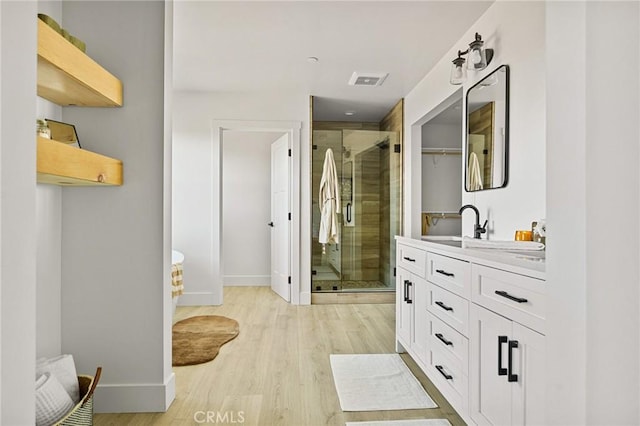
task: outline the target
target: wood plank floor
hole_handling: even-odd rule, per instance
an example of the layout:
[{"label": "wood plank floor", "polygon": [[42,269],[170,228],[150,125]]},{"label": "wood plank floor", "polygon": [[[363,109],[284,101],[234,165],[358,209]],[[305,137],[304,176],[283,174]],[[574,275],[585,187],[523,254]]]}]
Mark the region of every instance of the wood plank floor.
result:
[{"label": "wood plank floor", "polygon": [[184,425],[207,424],[204,412],[210,412],[211,420],[208,424],[279,425],[304,426],[343,425],[348,421],[426,418],[446,418],[455,426],[465,424],[422,373],[409,356],[401,356],[440,408],[433,409],[362,412],[342,412],[334,385],[329,359],[331,353],[394,353],[395,308],[393,304],[350,304],[295,306],[286,303],[266,287],[227,287],[223,306],[178,307],[174,321],[197,315],[223,315],[237,320],[240,325],[240,336],[222,347],[218,356],[211,362],[194,366],[174,367],[176,378],[176,398],[167,413],[115,414],[95,414],[94,425]]}]

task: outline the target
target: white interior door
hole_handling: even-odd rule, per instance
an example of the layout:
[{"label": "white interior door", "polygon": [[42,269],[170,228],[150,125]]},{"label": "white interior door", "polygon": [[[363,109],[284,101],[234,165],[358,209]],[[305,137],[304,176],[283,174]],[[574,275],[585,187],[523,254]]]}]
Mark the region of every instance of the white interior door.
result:
[{"label": "white interior door", "polygon": [[269,224],[271,228],[271,289],[288,302],[290,301],[290,286],[289,282],[290,272],[290,242],[289,197],[289,187],[290,163],[288,154],[289,144],[289,135],[285,134],[271,145],[271,220]]}]

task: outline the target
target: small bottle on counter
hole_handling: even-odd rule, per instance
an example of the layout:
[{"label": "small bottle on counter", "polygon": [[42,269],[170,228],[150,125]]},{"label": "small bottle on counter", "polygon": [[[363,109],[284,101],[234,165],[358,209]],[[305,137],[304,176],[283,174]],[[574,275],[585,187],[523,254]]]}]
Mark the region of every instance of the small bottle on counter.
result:
[{"label": "small bottle on counter", "polygon": [[542,220],[532,222],[532,239],[534,242],[538,242],[546,244],[546,224],[544,219],[540,219]]},{"label": "small bottle on counter", "polygon": [[41,138],[51,139],[51,131],[45,119],[37,119],[36,131],[38,136],[43,137]]}]

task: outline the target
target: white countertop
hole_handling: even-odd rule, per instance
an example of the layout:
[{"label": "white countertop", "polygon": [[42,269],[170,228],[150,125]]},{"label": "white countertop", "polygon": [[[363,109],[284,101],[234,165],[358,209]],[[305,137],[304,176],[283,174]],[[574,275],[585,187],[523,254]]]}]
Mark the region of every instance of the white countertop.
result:
[{"label": "white countertop", "polygon": [[464,248],[461,247],[461,241],[442,240],[432,241],[428,241],[399,236],[395,236],[396,240],[401,243],[426,250],[446,256],[454,257],[463,260],[491,267],[525,275],[544,280],[545,278],[545,251],[508,251],[492,249]]}]

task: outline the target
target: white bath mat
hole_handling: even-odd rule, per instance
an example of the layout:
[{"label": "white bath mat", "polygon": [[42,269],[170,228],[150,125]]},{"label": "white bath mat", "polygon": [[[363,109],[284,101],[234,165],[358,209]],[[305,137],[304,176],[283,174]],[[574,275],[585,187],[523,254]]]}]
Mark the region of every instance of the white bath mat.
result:
[{"label": "white bath mat", "polygon": [[346,422],[346,426],[451,426],[450,422],[445,419],[412,419],[410,420],[392,420],[374,421],[352,422]]},{"label": "white bath mat", "polygon": [[330,361],[333,375],[342,411],[373,411],[433,408],[438,407],[429,396],[398,354],[365,354],[357,355],[331,354]]}]

